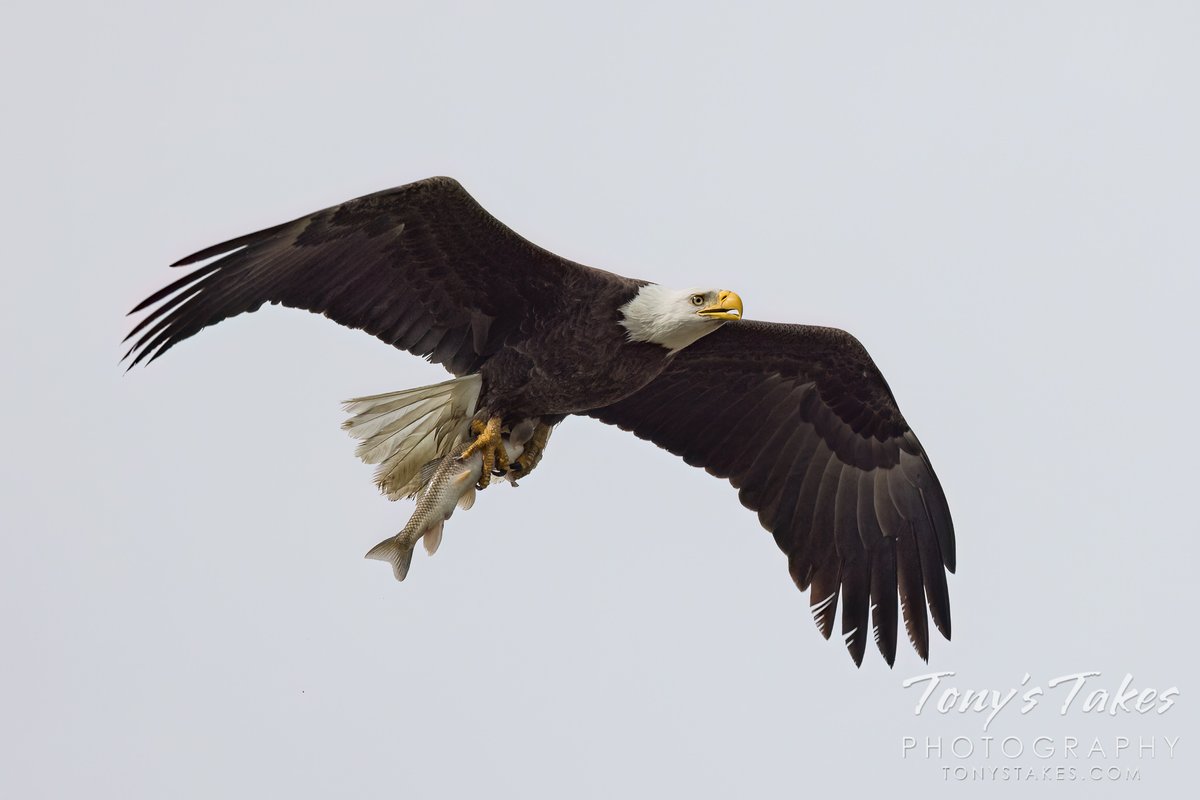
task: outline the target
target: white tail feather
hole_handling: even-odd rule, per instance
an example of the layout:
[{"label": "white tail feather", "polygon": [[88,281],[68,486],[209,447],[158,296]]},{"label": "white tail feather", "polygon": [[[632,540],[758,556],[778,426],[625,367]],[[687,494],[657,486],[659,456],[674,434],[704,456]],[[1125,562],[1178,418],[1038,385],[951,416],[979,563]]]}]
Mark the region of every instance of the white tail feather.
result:
[{"label": "white tail feather", "polygon": [[375,477],[376,482],[389,499],[395,500],[421,488],[420,473],[423,466],[446,455],[454,445],[465,440],[469,433],[469,421],[475,412],[481,385],[480,375],[469,375],[430,386],[354,399],[345,403],[345,410],[352,416],[341,426],[361,442],[355,452],[364,462],[379,465]]}]

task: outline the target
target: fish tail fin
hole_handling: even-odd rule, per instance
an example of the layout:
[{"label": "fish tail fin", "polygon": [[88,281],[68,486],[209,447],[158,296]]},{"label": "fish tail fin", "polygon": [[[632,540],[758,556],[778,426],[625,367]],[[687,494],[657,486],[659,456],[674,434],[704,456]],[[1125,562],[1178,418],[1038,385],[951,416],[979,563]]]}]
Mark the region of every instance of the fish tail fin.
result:
[{"label": "fish tail fin", "polygon": [[408,573],[412,560],[414,548],[412,544],[405,546],[400,543],[401,536],[394,536],[382,541],[365,554],[365,558],[389,562],[393,567],[395,577],[399,581],[403,581]]},{"label": "fish tail fin", "polygon": [[481,376],[473,374],[428,386],[349,400],[343,405],[350,417],[341,427],[360,442],[355,454],[365,462],[379,465],[374,478],[378,486],[392,500],[411,494],[422,487],[422,467],[444,456],[469,435],[469,421],[475,412],[481,388]]}]

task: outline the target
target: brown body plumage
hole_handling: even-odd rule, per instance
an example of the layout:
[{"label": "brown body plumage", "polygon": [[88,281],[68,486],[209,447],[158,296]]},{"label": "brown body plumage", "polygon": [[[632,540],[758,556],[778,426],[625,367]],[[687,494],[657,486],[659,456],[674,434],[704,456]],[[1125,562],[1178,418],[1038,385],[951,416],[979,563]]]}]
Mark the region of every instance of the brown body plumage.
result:
[{"label": "brown body plumage", "polygon": [[[585,414],[626,429],[731,482],[788,556],[790,574],[801,589],[809,589],[817,625],[829,637],[840,598],[843,636],[855,662],[861,661],[870,626],[888,664],[895,658],[897,617],[902,613],[909,636],[922,658],[928,653],[927,602],[936,626],[949,638],[950,619],[945,570],[954,571],[954,534],[948,507],[928,459],[900,413],[885,381],[857,339],[838,329],[742,321],[718,293],[692,295],[719,313],[699,334],[670,338],[656,326],[651,302],[654,285],[576,264],[533,245],[492,218],[451,178],[435,178],[367,196],[195,253],[177,266],[220,256],[140,303],[135,312],[153,308],[132,331],[131,363],[151,360],[210,324],[271,302],[312,311],[442,365],[464,381],[454,397],[477,399],[475,419],[538,420],[551,425],[567,414]],[[399,412],[369,397],[360,410],[380,461],[397,457],[385,424]],[[455,441],[467,434],[458,419],[437,431],[437,442]]]}]

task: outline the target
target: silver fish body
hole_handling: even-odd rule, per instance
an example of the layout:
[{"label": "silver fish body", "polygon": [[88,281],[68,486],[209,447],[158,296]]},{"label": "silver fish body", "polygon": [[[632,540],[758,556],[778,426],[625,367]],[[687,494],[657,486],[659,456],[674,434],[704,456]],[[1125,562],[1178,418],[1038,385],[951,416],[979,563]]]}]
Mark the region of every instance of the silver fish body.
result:
[{"label": "silver fish body", "polygon": [[[417,541],[423,541],[427,552],[432,556],[440,543],[444,524],[457,508],[469,509],[474,502],[477,484],[482,474],[483,453],[477,452],[464,460],[453,452],[426,465],[422,472],[422,487],[416,494],[416,507],[407,524],[399,533],[381,542],[370,550],[365,558],[391,562],[396,580],[403,581],[408,573]],[[520,457],[535,425],[531,422],[518,425],[503,441],[510,460]]]}]

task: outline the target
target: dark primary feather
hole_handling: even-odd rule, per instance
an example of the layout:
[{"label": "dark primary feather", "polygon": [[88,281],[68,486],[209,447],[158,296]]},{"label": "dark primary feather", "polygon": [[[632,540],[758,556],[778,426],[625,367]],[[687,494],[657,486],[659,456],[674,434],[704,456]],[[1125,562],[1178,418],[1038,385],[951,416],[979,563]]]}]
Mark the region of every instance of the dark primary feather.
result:
[{"label": "dark primary feather", "polygon": [[898,409],[888,386],[862,346],[851,335],[836,329],[744,321],[727,325],[681,352],[663,374],[633,395],[589,415],[635,433],[730,482],[788,556],[790,573],[801,590],[809,589],[813,615],[823,635],[830,637],[839,601],[842,609],[842,636],[856,664],[862,661],[869,626],[873,627],[876,645],[890,666],[895,660],[898,617],[902,614],[910,640],[922,659],[928,659],[927,604],[936,626],[947,639],[952,632],[945,570],[955,570],[954,530],[944,494],[922,448]]},{"label": "dark primary feather", "polygon": [[453,179],[432,178],[357,199],[201,250],[172,266],[189,265],[218,255],[223,257],[192,272],[142,301],[131,314],[156,306],[137,324],[126,339],[137,337],[126,354],[133,364],[152,359],[205,327],[269,302],[322,314],[347,327],[363,329],[387,343],[442,364],[457,376],[475,371],[488,356],[527,333],[539,315],[592,296],[599,285],[626,279],[565,260],[528,242],[491,216]]}]

